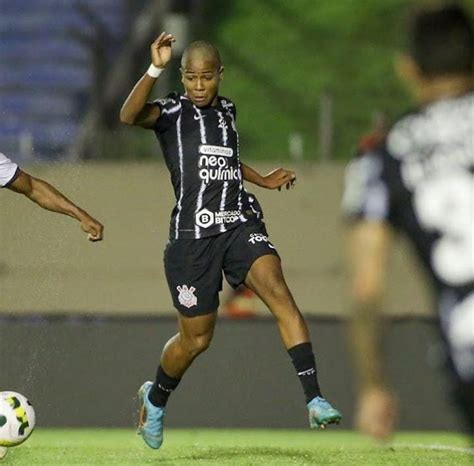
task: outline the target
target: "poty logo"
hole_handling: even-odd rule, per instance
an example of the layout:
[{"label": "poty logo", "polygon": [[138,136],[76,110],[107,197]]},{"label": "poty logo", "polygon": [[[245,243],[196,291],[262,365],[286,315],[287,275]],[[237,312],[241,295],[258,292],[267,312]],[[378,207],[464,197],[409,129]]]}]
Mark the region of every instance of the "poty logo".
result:
[{"label": "poty logo", "polygon": [[271,248],[274,249],[276,248],[272,245],[267,236],[260,233],[251,233],[248,242],[254,245],[257,243],[264,242]]},{"label": "poty logo", "polygon": [[194,294],[194,290],[195,292],[196,290],[193,286],[189,287],[189,289],[187,285],[183,285],[181,286],[177,286],[177,290],[179,291],[178,299],[180,304],[188,308],[190,308],[196,305],[197,305],[197,298]]}]

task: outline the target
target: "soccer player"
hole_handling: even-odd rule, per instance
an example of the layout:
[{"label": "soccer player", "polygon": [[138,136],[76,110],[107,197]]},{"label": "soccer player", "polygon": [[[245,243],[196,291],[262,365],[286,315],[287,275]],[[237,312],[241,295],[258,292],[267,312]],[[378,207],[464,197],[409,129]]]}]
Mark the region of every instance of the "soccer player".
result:
[{"label": "soccer player", "polygon": [[351,163],[348,169],[344,203],[346,212],[353,218],[350,242],[352,269],[352,293],[355,306],[352,324],[352,342],[360,388],[357,421],[360,429],[378,439],[385,439],[392,433],[397,415],[397,400],[384,377],[379,312],[382,302],[386,264],[394,230],[403,232],[411,241],[431,281],[456,399],[470,431],[474,434],[474,98],[473,87],[474,35],[472,21],[460,6],[444,6],[419,11],[413,18],[409,32],[408,52],[398,60],[398,70],[413,95],[418,107],[400,118],[390,129],[383,141]]},{"label": "soccer player", "polygon": [[306,323],[296,305],[284,279],[278,254],[268,237],[257,200],[243,188],[244,180],[269,189],[289,187],[295,182],[295,173],[280,168],[264,176],[239,161],[239,137],[236,125],[236,108],[232,102],[218,94],[223,68],[218,51],[212,44],[201,41],[193,42],[185,50],[180,64],[185,94],[171,93],[165,98],[148,103],[149,96],[158,78],[170,60],[173,35],[162,33],[151,46],[151,65],[132,90],[121,109],[121,122],[154,130],[161,145],[176,197],[170,225],[170,239],[164,254],[165,271],[175,307],[178,311],[179,332],[168,341],[163,350],[155,382],[145,382],[140,389],[141,411],[139,430],[145,442],[152,448],[159,449],[163,440],[163,421],[167,400],[194,359],[209,346],[213,335],[222,281],[222,271],[233,288],[243,283],[262,299],[275,317],[284,343],[304,388],[312,428],[340,422],[341,415],[322,397],[317,378],[315,360]]},{"label": "soccer player", "polygon": [[14,163],[0,152],[0,187],[4,187],[16,192],[24,195],[43,208],[55,212],[67,215],[74,218],[80,222],[81,229],[88,234],[88,240],[95,242],[103,239],[103,225],[74,204],[55,188],[41,179],[35,178],[23,171]]}]

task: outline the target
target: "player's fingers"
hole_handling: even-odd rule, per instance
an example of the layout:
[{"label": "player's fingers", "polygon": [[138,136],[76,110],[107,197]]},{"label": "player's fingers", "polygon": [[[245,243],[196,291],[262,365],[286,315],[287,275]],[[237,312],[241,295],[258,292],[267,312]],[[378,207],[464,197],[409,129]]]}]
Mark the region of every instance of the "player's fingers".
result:
[{"label": "player's fingers", "polygon": [[88,234],[88,239],[92,241],[98,241],[102,239],[103,235],[103,226],[101,225],[91,225],[86,231]]},{"label": "player's fingers", "polygon": [[283,184],[285,185],[287,190],[290,188],[291,183],[293,179],[291,173],[286,172],[283,181],[282,185]]},{"label": "player's fingers", "polygon": [[175,39],[171,39],[167,40],[164,40],[160,45],[160,47],[171,47],[173,42],[175,42]]},{"label": "player's fingers", "polygon": [[103,237],[101,233],[93,234],[89,233],[88,236],[88,240],[92,242],[102,241]]},{"label": "player's fingers", "polygon": [[164,32],[162,32],[155,40],[153,43],[153,45],[156,45],[162,40],[166,33]]},{"label": "player's fingers", "polygon": [[164,33],[163,37],[158,41],[157,46],[160,47],[171,46],[172,42],[176,41],[175,40],[172,34],[168,34]]},{"label": "player's fingers", "polygon": [[160,41],[160,45],[163,46],[170,44],[175,41],[175,40],[172,34],[166,34]]}]

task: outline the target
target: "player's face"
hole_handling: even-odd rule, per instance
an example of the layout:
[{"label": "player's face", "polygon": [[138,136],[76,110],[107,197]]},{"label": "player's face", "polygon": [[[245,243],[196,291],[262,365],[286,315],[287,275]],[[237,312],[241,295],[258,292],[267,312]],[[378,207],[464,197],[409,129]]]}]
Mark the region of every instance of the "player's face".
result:
[{"label": "player's face", "polygon": [[216,104],[220,81],[222,77],[222,68],[212,60],[188,59],[185,66],[182,70],[182,81],[187,95],[196,107],[203,107]]}]

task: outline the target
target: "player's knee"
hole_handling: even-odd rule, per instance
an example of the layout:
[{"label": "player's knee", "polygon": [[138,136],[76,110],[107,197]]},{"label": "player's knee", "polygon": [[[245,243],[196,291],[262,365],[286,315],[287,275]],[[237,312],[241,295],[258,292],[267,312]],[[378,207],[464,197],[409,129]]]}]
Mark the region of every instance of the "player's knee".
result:
[{"label": "player's knee", "polygon": [[185,339],[185,347],[187,352],[193,357],[203,352],[208,349],[212,340],[212,333],[205,333],[207,334],[198,335]]}]

